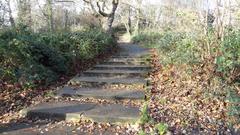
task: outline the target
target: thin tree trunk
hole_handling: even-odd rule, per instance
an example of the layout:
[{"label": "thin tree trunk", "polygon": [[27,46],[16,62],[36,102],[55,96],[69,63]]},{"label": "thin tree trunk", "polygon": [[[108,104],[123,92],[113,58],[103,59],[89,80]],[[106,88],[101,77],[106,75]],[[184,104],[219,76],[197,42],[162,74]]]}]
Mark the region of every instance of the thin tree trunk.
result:
[{"label": "thin tree trunk", "polygon": [[228,26],[231,27],[232,25],[232,19],[231,6],[231,0],[228,0],[229,10],[229,19]]},{"label": "thin tree trunk", "polygon": [[49,32],[50,30],[52,32],[54,30],[53,17],[52,3],[52,0],[47,0],[48,16]]},{"label": "thin tree trunk", "polygon": [[135,35],[139,33],[139,29],[140,17],[140,9],[137,9],[137,19],[134,32]]},{"label": "thin tree trunk", "polygon": [[30,0],[20,0],[16,1],[18,2],[18,11],[19,9],[18,16],[19,22],[30,27],[31,27],[32,23],[31,12],[31,5]]},{"label": "thin tree trunk", "polygon": [[113,0],[112,5],[112,7],[113,5],[112,10],[108,17],[107,26],[107,32],[110,32],[108,33],[113,34],[112,31],[112,25],[115,17],[115,13],[117,9],[118,5],[118,0],[115,4],[115,0]]},{"label": "thin tree trunk", "polygon": [[141,11],[142,0],[137,0],[137,20],[135,28],[135,30],[134,34],[138,34],[139,33],[140,23],[140,17],[141,13],[140,9]]},{"label": "thin tree trunk", "polygon": [[68,10],[65,10],[65,18],[64,27],[66,31],[68,28],[68,18],[69,20],[68,14]]},{"label": "thin tree trunk", "polygon": [[128,9],[129,10],[128,15],[128,32],[131,36],[132,33],[132,29],[131,31],[132,26],[131,19],[131,6],[129,6]]},{"label": "thin tree trunk", "polygon": [[8,10],[9,16],[9,20],[11,24],[12,27],[15,27],[15,23],[14,19],[12,15],[11,5],[10,4],[10,0],[6,0],[8,7],[9,12]]},{"label": "thin tree trunk", "polygon": [[114,19],[114,14],[111,14],[107,19],[107,32],[111,34],[112,34],[112,26]]}]

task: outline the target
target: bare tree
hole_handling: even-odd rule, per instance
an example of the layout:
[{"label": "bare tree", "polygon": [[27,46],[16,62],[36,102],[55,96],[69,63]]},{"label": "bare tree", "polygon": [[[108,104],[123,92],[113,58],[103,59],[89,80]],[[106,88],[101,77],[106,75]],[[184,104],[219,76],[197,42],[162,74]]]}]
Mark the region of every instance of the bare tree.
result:
[{"label": "bare tree", "polygon": [[31,13],[31,1],[29,0],[17,0],[18,8],[18,18],[19,22],[23,24],[31,27],[32,22]]},{"label": "bare tree", "polygon": [[15,23],[14,19],[12,15],[12,11],[10,3],[10,0],[5,0],[7,4],[8,10],[9,20],[12,27],[15,27]]},{"label": "bare tree", "polygon": [[90,4],[90,5],[94,12],[96,12],[104,17],[108,18],[107,19],[107,28],[106,28],[108,32],[112,34],[112,25],[115,18],[115,13],[117,9],[119,2],[119,0],[112,0],[112,7],[110,13],[106,13],[105,10],[106,7],[107,9],[106,3],[104,0],[100,6],[100,2],[98,1],[96,1],[97,11],[95,8],[92,0],[82,0],[85,2],[89,4]]},{"label": "bare tree", "polygon": [[127,32],[127,33],[131,35],[132,33],[132,21],[131,16],[133,15],[132,12],[133,12],[132,8],[134,8],[133,6],[127,3],[122,3],[120,11],[118,13],[119,19],[119,23],[123,24],[124,25]]},{"label": "bare tree", "polygon": [[136,18],[137,18],[136,24],[134,30],[135,35],[136,34],[139,33],[139,29],[141,14],[141,10],[142,0],[136,0],[137,2],[137,13],[135,14],[137,14]]},{"label": "bare tree", "polygon": [[46,1],[47,9],[47,14],[48,20],[49,30],[52,32],[54,28],[53,17],[52,1],[53,0],[48,0]]},{"label": "bare tree", "polygon": [[1,0],[0,2],[0,26],[2,27],[4,25],[5,21],[5,14],[6,6]]}]

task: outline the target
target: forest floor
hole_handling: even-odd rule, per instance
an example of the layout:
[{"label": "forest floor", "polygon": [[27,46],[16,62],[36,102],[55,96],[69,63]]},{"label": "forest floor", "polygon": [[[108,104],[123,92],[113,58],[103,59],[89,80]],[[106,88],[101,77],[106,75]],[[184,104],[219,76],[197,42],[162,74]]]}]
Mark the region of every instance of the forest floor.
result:
[{"label": "forest floor", "polygon": [[[203,65],[202,67],[199,66],[191,67],[191,71],[189,65],[171,65],[165,66],[161,64],[161,58],[157,51],[154,51],[152,59],[152,65],[154,68],[151,74],[152,82],[152,86],[150,99],[149,103],[150,115],[153,120],[157,123],[167,124],[168,129],[171,133],[176,134],[230,134],[235,135],[240,134],[239,129],[240,123],[233,125],[235,126],[230,126],[231,117],[228,116],[229,110],[228,110],[230,103],[226,100],[227,92],[219,84],[218,79],[213,77],[209,78],[210,73],[213,67],[209,66],[210,64]],[[234,117],[232,120],[237,121]],[[210,59],[208,62],[212,62]]]}]

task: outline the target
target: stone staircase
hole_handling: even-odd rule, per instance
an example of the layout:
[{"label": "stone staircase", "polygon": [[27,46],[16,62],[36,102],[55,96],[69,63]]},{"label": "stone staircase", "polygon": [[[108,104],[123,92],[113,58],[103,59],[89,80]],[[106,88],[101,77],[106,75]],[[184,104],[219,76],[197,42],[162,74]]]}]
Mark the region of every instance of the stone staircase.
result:
[{"label": "stone staircase", "polygon": [[107,60],[103,62],[98,64],[94,67],[78,75],[73,78],[64,86],[57,91],[56,95],[58,98],[69,97],[76,99],[88,98],[101,99],[112,101],[116,101],[117,102],[111,103],[100,104],[96,102],[87,103],[89,102],[69,101],[63,101],[65,100],[42,103],[32,107],[30,107],[21,112],[22,114],[30,118],[51,119],[58,120],[77,121],[81,119],[87,119],[98,122],[120,123],[125,122],[129,123],[138,121],[140,117],[140,106],[134,106],[126,104],[118,101],[127,100],[133,102],[140,101],[144,102],[145,95],[145,91],[147,87],[148,79],[147,81],[148,73],[151,69],[148,62],[148,57],[150,53],[148,49],[143,48],[137,45],[129,44],[120,44],[120,51],[116,54]]}]

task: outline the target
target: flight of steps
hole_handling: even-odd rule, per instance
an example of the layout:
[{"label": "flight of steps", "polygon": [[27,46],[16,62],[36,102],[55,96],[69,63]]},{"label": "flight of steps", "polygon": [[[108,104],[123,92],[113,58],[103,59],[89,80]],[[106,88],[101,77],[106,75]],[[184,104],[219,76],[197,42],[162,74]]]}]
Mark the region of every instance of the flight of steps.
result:
[{"label": "flight of steps", "polygon": [[[132,102],[139,101],[144,102],[145,95],[145,91],[147,87],[148,79],[148,73],[151,69],[147,58],[150,53],[149,50],[133,44],[120,44],[121,51],[113,56],[107,60],[84,72],[78,75],[73,78],[64,86],[57,91],[56,96],[60,98],[65,97],[70,97],[76,99],[87,98],[104,99],[113,101],[128,100]],[[77,101],[58,101],[42,103],[32,107],[30,107],[22,111],[22,114],[30,118],[50,119],[61,120],[73,121],[77,121],[81,119],[87,119],[98,122],[107,122],[111,123],[128,122],[128,123],[135,122],[140,118],[140,106],[133,106],[126,104],[120,104],[123,102],[109,103],[103,104],[95,103],[81,102]]]}]

